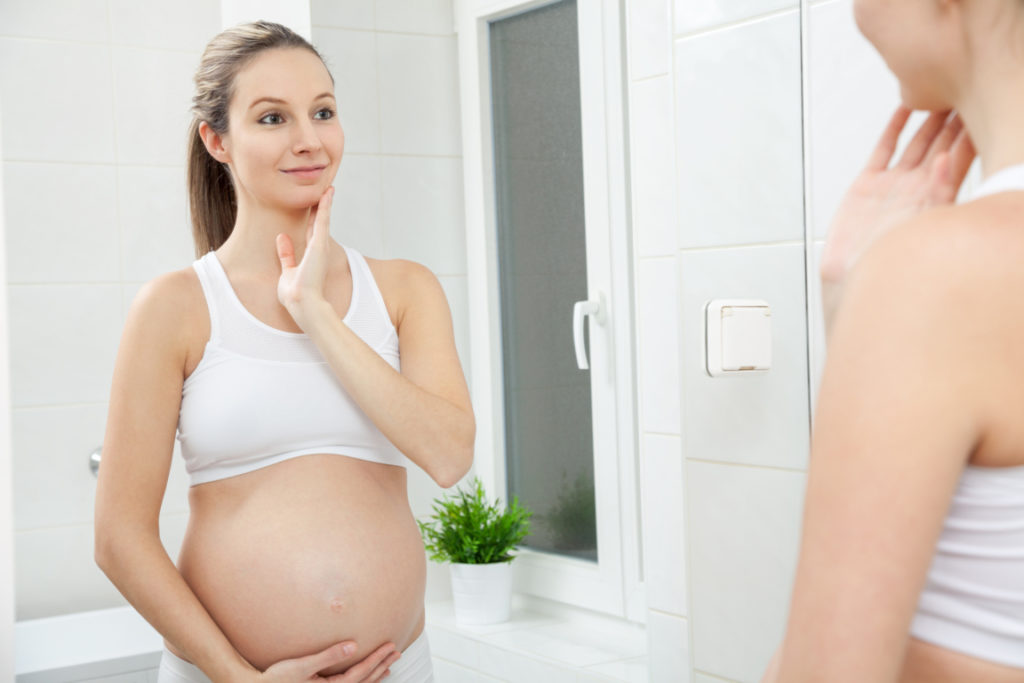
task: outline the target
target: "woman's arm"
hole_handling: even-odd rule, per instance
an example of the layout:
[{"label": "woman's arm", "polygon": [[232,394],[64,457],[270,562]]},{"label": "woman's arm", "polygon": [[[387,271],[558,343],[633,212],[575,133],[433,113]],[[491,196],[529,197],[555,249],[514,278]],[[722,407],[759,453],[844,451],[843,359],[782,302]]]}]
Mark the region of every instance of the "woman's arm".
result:
[{"label": "woman's arm", "polygon": [[[199,286],[189,272],[167,274],[144,287],[131,307],[118,351],[96,495],[95,518],[95,557],[98,565],[139,613],[181,653],[215,681],[301,681],[315,678],[315,672],[347,662],[357,647],[353,642],[341,642],[316,654],[278,663],[262,674],[239,655],[199,601],[168,556],[159,537],[159,513],[166,486],[186,364],[187,329],[180,324],[181,312],[196,300],[186,294]],[[329,679],[337,682],[377,681],[399,656],[392,643],[386,643],[341,675]]]},{"label": "woman's arm", "polygon": [[279,297],[297,323],[313,340],[344,387],[389,440],[444,488],[455,485],[471,467],[475,425],[469,394],[455,348],[450,309],[438,280],[427,268],[408,261],[395,261],[387,266],[394,271],[389,281],[397,282],[397,328],[401,352],[401,373],[397,372],[345,324],[322,294],[328,246],[330,201],[334,190],[329,190],[312,216],[312,232],[301,263],[296,265],[290,239],[278,237],[278,249],[283,271]]},{"label": "woman's arm", "polygon": [[910,625],[942,524],[959,477],[982,432],[981,400],[994,373],[984,351],[992,313],[979,295],[978,273],[987,267],[961,226],[961,208],[935,209],[879,239],[853,274],[837,317],[821,388],[812,445],[801,549],[778,679],[782,681],[895,681],[901,669]]},{"label": "woman's arm", "polygon": [[189,282],[187,272],[177,272],[160,277],[142,288],[128,314],[117,355],[97,487],[95,513],[95,561],[123,595],[175,648],[214,680],[241,680],[246,672],[257,672],[237,653],[192,592],[165,551],[159,536],[159,514],[170,467],[186,359],[187,331],[180,323],[181,313],[195,300],[186,294],[199,283]]}]

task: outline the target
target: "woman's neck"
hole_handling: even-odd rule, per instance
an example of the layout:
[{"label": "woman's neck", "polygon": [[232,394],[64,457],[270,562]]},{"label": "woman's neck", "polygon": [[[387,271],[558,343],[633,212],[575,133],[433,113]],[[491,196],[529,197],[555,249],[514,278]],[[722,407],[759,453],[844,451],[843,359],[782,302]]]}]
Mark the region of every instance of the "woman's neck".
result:
[{"label": "woman's neck", "polygon": [[986,178],[1003,169],[1024,162],[1024,125],[1020,116],[1024,110],[1024,66],[1019,60],[1007,60],[1004,54],[1001,59],[992,59],[982,68],[976,68],[965,91],[956,106],[965,123],[981,161],[982,175]]},{"label": "woman's neck", "polygon": [[248,271],[259,274],[280,274],[280,261],[277,254],[276,239],[278,234],[288,235],[292,241],[297,262],[301,261],[305,249],[307,228],[311,207],[299,210],[283,210],[262,206],[256,206],[245,200],[239,202],[235,223],[231,235],[217,252],[222,261],[233,262]]}]

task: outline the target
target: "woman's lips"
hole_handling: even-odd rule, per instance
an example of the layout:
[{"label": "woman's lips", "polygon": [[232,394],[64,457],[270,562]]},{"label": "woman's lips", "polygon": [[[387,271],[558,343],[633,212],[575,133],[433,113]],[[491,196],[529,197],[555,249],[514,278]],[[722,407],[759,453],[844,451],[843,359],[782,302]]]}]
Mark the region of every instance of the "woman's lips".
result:
[{"label": "woman's lips", "polygon": [[283,172],[296,178],[307,180],[316,180],[326,167],[327,166],[308,166],[304,167],[298,167],[290,169],[284,169]]}]

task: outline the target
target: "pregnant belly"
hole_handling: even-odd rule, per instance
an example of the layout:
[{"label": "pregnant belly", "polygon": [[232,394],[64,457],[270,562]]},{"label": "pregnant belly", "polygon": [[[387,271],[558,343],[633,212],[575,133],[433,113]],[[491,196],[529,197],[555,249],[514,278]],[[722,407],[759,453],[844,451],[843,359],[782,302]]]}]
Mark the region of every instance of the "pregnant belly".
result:
[{"label": "pregnant belly", "polygon": [[191,514],[188,531],[179,556],[179,569],[192,589],[239,653],[261,671],[277,661],[312,654],[342,640],[354,639],[360,648],[350,661],[358,661],[388,640],[403,650],[422,630],[426,556],[407,500],[405,469],[333,455],[304,456],[233,478],[194,487],[190,494]]}]

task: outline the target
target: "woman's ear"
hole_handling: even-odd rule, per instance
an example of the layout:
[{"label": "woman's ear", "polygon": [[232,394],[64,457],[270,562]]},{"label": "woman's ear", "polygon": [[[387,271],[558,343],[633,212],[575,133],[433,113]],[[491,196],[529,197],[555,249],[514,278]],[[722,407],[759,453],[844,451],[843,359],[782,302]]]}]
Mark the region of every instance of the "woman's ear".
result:
[{"label": "woman's ear", "polygon": [[220,163],[230,163],[230,155],[224,145],[223,136],[217,133],[206,121],[200,122],[198,132],[207,150],[212,157]]}]

